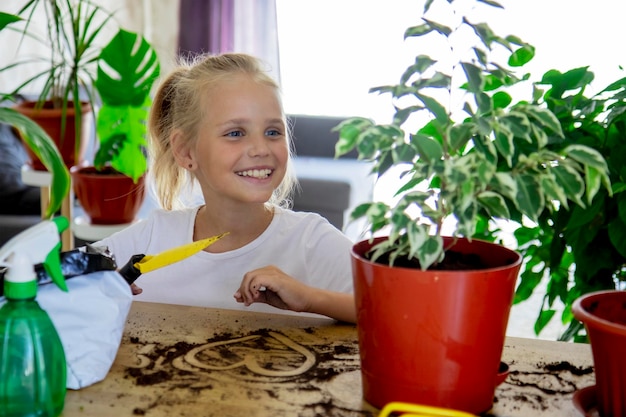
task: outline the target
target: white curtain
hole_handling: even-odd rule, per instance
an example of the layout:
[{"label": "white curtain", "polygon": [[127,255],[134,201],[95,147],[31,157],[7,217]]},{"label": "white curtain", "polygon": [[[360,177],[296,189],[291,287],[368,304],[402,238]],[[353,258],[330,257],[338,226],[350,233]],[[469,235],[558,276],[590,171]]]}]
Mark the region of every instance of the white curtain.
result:
[{"label": "white curtain", "polygon": [[234,47],[235,51],[247,53],[258,57],[264,61],[269,65],[271,75],[280,83],[280,73],[277,24],[276,4],[275,0],[235,0],[234,19],[235,23],[234,28]]},{"label": "white curtain", "polygon": [[179,8],[180,0],[96,0],[109,10],[113,11],[121,27],[128,30],[143,34],[156,50],[160,60],[162,74],[167,74],[174,68],[177,50],[179,26]]}]

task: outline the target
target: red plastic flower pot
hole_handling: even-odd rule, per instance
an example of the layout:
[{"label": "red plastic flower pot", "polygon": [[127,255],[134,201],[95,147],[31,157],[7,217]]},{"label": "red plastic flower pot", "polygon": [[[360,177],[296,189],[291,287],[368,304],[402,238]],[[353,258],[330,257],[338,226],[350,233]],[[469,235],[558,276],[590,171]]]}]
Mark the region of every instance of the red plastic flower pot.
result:
[{"label": "red plastic flower pot", "polygon": [[[496,387],[503,379],[499,369],[509,315],[521,261],[519,254],[500,245],[477,240],[459,239],[452,248],[456,252],[477,254],[486,265],[486,269],[461,271],[431,270],[391,267],[366,260],[364,254],[384,237],[371,242],[363,241],[353,246],[352,257],[363,390],[365,400],[379,409],[389,402],[397,401],[448,408],[479,414],[491,408]],[[452,238],[445,238],[445,246],[452,245]]]},{"label": "red plastic flower pot", "polygon": [[132,179],[108,167],[98,172],[93,166],[75,166],[70,169],[74,191],[85,212],[89,217],[92,224],[107,225],[129,224],[133,222],[145,198],[145,176],[140,177],[136,184]]},{"label": "red plastic flower pot", "polygon": [[572,306],[572,311],[576,319],[583,323],[586,329],[591,346],[593,357],[596,381],[595,398],[601,417],[626,417],[626,291],[607,290],[587,294],[576,299]]}]

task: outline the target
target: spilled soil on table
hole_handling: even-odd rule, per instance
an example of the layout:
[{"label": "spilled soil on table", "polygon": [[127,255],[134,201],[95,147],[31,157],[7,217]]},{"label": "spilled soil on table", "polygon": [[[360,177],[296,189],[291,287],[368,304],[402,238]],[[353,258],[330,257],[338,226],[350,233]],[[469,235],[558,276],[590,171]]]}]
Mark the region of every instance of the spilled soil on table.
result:
[{"label": "spilled soil on table", "polygon": [[[514,390],[505,386],[501,388],[494,399],[494,404],[505,398],[511,398],[517,405],[513,408],[518,409],[524,407],[539,411],[544,411],[550,408],[550,401],[573,393],[583,387],[576,385],[580,377],[593,374],[593,366],[582,367],[574,365],[567,361],[549,362],[551,363],[537,362],[535,370],[529,371],[511,370],[506,380],[506,384],[522,388]],[[490,411],[481,416],[495,416]]]},{"label": "spilled soil on table", "polygon": [[[136,407],[134,415],[149,415],[152,409],[167,410],[175,404],[183,405],[197,400],[209,406],[225,399],[233,403],[258,400],[259,407],[265,407],[276,416],[298,415],[303,417],[324,416],[377,416],[377,410],[360,411],[362,404],[347,406],[338,393],[341,385],[355,381],[344,377],[352,372],[359,372],[360,366],[357,343],[353,341],[327,341],[323,336],[318,338],[315,329],[301,329],[299,336],[290,338],[285,334],[267,329],[262,329],[245,334],[221,333],[203,343],[178,342],[170,344],[156,343],[135,336],[129,340],[136,349],[138,365],[125,368],[125,377],[136,385],[153,389],[152,402]],[[553,407],[566,396],[571,396],[593,372],[593,366],[579,367],[566,361],[537,363],[520,370],[512,361],[506,381],[498,387],[494,401],[494,406],[500,401],[511,409],[544,411]],[[496,416],[490,411],[482,416]]]},{"label": "spilled soil on table", "polygon": [[[267,329],[262,329],[243,335],[225,333],[219,334],[203,343],[194,344],[183,342],[168,344],[155,343],[135,337],[130,338],[130,343],[137,346],[138,366],[125,369],[125,378],[132,380],[136,386],[152,386],[160,392],[190,392],[215,391],[207,396],[223,397],[235,392],[247,398],[264,398],[271,403],[288,404],[291,398],[306,397],[318,400],[292,406],[304,410],[305,415],[374,416],[370,412],[346,409],[345,405],[339,404],[327,389],[328,384],[339,375],[359,370],[358,344],[354,342],[327,342],[322,340],[316,345],[302,345],[281,333]],[[166,395],[167,399],[160,397],[151,405],[135,408],[134,415],[143,415],[153,408],[166,403],[169,407],[173,402],[182,401]],[[302,329],[309,334],[315,333],[315,329]]]}]

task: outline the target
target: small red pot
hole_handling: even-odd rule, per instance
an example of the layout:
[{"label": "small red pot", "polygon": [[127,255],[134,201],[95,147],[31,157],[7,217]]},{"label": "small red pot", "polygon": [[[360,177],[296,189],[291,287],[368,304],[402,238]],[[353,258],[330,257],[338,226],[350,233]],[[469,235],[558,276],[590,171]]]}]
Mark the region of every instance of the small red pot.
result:
[{"label": "small red pot", "polygon": [[133,222],[145,198],[145,176],[140,177],[136,184],[130,178],[108,167],[102,171],[98,171],[92,166],[83,167],[75,166],[70,169],[74,191],[84,211],[89,217],[92,224],[109,225],[127,224]]},{"label": "small red pot", "polygon": [[595,393],[597,405],[602,417],[626,417],[626,291],[606,290],[590,293],[579,297],[572,305],[572,310],[574,317],[585,325],[592,350],[596,381]]},{"label": "small red pot", "polygon": [[[397,401],[455,409],[477,414],[491,409],[496,386],[505,378],[499,370],[509,314],[521,261],[519,254],[502,246],[483,241],[459,239],[452,249],[460,252],[477,254],[488,265],[488,269],[463,271],[423,271],[416,269],[392,267],[367,261],[363,255],[385,236],[370,243],[366,240],[353,245],[352,259],[364,399],[377,408],[383,408],[388,402]],[[452,238],[444,238],[445,246],[452,245]]]}]

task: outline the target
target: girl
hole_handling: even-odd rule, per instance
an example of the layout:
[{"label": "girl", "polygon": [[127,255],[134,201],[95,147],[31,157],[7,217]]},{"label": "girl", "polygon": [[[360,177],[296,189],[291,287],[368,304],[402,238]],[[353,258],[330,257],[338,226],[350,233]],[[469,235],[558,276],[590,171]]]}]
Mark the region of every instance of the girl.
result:
[{"label": "girl", "polygon": [[[350,252],[353,242],[318,214],[295,212],[284,207],[295,184],[290,161],[290,142],[278,86],[262,69],[259,62],[249,55],[232,53],[215,56],[202,56],[189,63],[184,63],[164,80],[157,91],[149,121],[152,161],[151,173],[162,209],[156,210],[146,219],[97,243],[108,247],[122,266],[133,254],[156,254],[170,248],[227,232],[227,235],[203,251],[187,259],[141,276],[133,290],[138,300],[223,308],[247,308],[257,311],[273,311],[267,305],[286,310],[321,314],[342,321],[355,322],[356,316],[352,292]],[[181,208],[178,200],[184,185],[196,181],[202,192],[204,203],[195,207]]]}]

